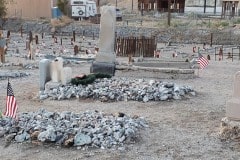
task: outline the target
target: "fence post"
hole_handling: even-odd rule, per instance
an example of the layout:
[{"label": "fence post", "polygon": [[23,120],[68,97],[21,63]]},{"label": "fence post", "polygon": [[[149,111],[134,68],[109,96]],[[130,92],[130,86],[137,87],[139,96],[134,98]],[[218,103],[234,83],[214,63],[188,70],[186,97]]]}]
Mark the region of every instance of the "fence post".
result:
[{"label": "fence post", "polygon": [[21,37],[23,37],[23,31],[22,24],[20,30]]}]

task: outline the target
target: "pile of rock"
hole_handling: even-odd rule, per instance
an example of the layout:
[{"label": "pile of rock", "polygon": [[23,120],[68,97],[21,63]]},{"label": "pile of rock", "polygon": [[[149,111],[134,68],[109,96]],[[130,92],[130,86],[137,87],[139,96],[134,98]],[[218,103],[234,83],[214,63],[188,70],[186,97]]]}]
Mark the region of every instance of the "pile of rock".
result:
[{"label": "pile of rock", "polygon": [[97,79],[93,84],[85,85],[87,86],[81,85],[76,86],[72,85],[64,85],[66,86],[60,85],[56,86],[56,85],[51,86],[46,84],[46,88],[45,92],[40,94],[40,99],[42,100],[50,97],[55,100],[69,99],[74,97],[79,98],[89,98],[98,99],[105,102],[108,101],[128,101],[130,100],[146,102],[151,101],[163,101],[172,99],[177,100],[181,99],[187,95],[194,96],[196,95],[195,91],[191,87],[187,86],[180,86],[174,83],[169,82],[165,82],[153,80],[136,79],[120,78],[111,78],[109,79],[106,78],[102,79]]},{"label": "pile of rock", "polygon": [[25,72],[19,71],[1,71],[0,74],[0,80],[6,79],[9,78],[19,78],[29,76],[30,74]]},{"label": "pile of rock", "polygon": [[8,118],[4,118],[0,119],[0,137],[6,136],[5,137],[6,142],[10,142],[11,140],[15,140],[17,142],[32,141],[36,141],[42,143],[49,142],[54,143],[57,145],[66,146],[71,146],[82,147],[86,146],[102,148],[122,147],[125,142],[131,142],[139,136],[138,132],[140,128],[148,127],[144,118],[136,116],[130,117],[123,113],[119,113],[116,115],[110,114],[106,114],[102,112],[94,111],[88,111],[81,113],[77,114],[72,112],[67,111],[59,113],[57,112],[51,112],[41,109],[36,112],[23,113],[19,115],[18,121]]}]

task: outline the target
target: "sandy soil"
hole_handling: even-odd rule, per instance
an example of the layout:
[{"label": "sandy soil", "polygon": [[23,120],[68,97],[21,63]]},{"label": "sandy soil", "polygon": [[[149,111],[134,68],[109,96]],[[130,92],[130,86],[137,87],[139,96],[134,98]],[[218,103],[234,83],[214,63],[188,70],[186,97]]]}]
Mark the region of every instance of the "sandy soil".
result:
[{"label": "sandy soil", "polygon": [[[188,98],[184,100],[159,102],[151,102],[145,103],[132,101],[126,102],[104,103],[99,101],[85,100],[73,100],[55,101],[49,100],[39,101],[37,97],[39,88],[39,75],[37,69],[26,71],[32,74],[28,77],[17,79],[11,79],[12,86],[19,106],[19,112],[37,111],[40,107],[53,111],[63,111],[67,110],[77,112],[89,110],[97,110],[109,113],[123,112],[130,115],[137,115],[145,117],[150,127],[140,131],[140,138],[133,144],[127,144],[124,150],[95,149],[79,150],[75,148],[63,148],[50,145],[28,144],[13,143],[8,147],[4,149],[4,139],[0,139],[0,160],[7,160],[13,159],[18,160],[28,160],[32,159],[37,160],[50,159],[67,160],[94,159],[92,160],[102,159],[127,160],[131,159],[152,160],[158,159],[165,160],[175,160],[210,159],[214,160],[221,159],[239,159],[240,153],[239,142],[222,142],[218,137],[220,129],[220,121],[225,115],[226,101],[230,99],[232,95],[233,79],[234,74],[238,71],[240,63],[237,58],[233,61],[225,59],[221,61],[211,60],[209,65],[203,70],[199,71],[199,76],[193,79],[181,80],[182,79],[172,80],[162,79],[166,81],[174,82],[180,85],[185,85],[192,86],[197,93],[196,97]],[[0,110],[4,111],[5,105],[7,80],[0,80]],[[71,66],[74,74],[89,73],[90,63],[85,63]],[[13,69],[18,69],[15,67],[2,67],[1,70]],[[12,57],[7,57],[7,61],[13,61]]]}]

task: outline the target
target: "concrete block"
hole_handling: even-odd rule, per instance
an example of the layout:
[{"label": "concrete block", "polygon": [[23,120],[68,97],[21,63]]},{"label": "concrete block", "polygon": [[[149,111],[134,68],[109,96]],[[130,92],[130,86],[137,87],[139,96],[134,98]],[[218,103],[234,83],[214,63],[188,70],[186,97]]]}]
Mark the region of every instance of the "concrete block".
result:
[{"label": "concrete block", "polygon": [[90,70],[91,73],[99,73],[108,74],[113,76],[115,72],[115,63],[107,63],[97,62],[93,62],[91,67]]}]

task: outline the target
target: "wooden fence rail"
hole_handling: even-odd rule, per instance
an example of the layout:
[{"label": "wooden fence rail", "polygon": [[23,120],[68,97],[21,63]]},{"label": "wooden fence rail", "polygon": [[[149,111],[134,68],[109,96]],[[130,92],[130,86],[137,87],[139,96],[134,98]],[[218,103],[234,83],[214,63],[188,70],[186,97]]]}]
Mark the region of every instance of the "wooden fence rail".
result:
[{"label": "wooden fence rail", "polygon": [[155,37],[145,38],[147,37],[118,37],[116,38],[115,49],[118,57],[119,56],[126,57],[130,56],[137,57],[143,56],[144,57],[152,57],[154,56],[154,52],[156,49],[157,45]]}]

